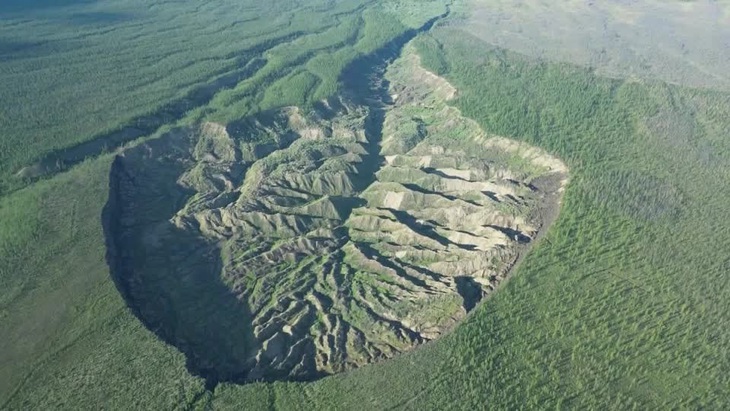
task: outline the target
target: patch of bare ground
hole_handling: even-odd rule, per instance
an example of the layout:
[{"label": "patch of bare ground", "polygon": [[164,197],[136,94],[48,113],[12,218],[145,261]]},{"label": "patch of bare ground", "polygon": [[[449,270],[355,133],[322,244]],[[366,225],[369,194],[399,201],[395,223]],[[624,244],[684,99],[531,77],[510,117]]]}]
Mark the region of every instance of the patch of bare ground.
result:
[{"label": "patch of bare ground", "polygon": [[110,198],[105,215],[110,264],[119,289],[138,317],[152,330],[185,353],[191,370],[213,381],[305,380],[336,373],[388,358],[440,337],[457,323],[502,280],[556,216],[568,171],[561,161],[536,148],[484,133],[477,124],[446,103],[458,93],[447,81],[423,69],[411,47],[375,82],[383,102],[364,106],[343,97],[325,102],[308,114],[294,107],[276,110],[230,125],[208,123],[175,131],[123,153],[113,163]]}]

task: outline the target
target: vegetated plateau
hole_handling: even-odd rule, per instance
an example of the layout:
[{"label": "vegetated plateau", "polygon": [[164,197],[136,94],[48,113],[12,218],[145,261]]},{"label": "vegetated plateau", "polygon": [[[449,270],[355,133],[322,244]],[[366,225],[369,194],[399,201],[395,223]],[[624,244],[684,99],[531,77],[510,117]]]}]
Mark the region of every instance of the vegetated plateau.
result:
[{"label": "vegetated plateau", "polygon": [[[0,10],[0,342],[0,409],[423,409],[476,408],[725,409],[730,402],[729,314],[730,220],[730,98],[722,62],[729,58],[723,36],[730,22],[727,5],[709,0],[616,2],[555,5],[544,2],[366,0],[338,1],[45,1],[34,4],[12,0]],[[510,280],[489,293],[516,261]]]}]

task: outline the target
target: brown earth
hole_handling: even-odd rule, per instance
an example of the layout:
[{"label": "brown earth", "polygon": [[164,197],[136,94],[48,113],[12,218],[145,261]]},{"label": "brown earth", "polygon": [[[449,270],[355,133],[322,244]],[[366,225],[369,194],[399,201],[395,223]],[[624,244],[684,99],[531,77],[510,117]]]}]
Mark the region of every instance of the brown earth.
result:
[{"label": "brown earth", "polygon": [[[136,315],[153,331],[187,355],[191,370],[216,380],[307,379],[339,372],[391,357],[442,335],[461,319],[508,274],[509,269],[546,226],[548,211],[557,210],[568,173],[564,163],[531,146],[486,134],[476,124],[445,103],[457,93],[448,82],[422,68],[411,47],[389,67],[385,77],[392,102],[383,106],[361,106],[345,97],[330,100],[308,114],[295,107],[268,112],[232,125],[207,123],[194,127],[177,129],[161,138],[126,151],[114,162],[109,203],[106,212],[110,262],[117,285]],[[382,130],[368,130],[370,116],[377,111],[384,115]]]}]

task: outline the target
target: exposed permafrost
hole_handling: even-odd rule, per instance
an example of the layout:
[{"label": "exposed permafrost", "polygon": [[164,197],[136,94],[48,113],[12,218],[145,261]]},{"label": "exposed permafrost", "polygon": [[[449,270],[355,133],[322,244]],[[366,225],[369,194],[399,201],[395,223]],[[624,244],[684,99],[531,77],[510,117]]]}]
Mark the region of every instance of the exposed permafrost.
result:
[{"label": "exposed permafrost", "polygon": [[214,382],[316,378],[391,357],[442,335],[467,314],[483,296],[493,289],[551,220],[568,177],[565,165],[538,148],[485,134],[474,121],[464,118],[458,110],[446,104],[457,92],[447,81],[423,69],[411,47],[381,75],[377,66],[362,76],[370,79],[370,95],[348,95],[324,102],[310,114],[288,107],[232,125],[209,124],[179,130],[125,152],[117,158],[112,169],[110,199],[105,212],[110,265],[118,287],[134,312],[152,330],[186,354],[190,370]]}]

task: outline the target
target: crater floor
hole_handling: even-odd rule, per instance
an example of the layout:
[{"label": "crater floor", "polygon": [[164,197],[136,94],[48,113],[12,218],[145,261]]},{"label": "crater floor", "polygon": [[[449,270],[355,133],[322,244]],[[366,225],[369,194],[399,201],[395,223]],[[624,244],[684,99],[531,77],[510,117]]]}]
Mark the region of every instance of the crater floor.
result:
[{"label": "crater floor", "polygon": [[414,50],[409,45],[379,78],[370,78],[373,95],[365,99],[345,95],[323,102],[309,112],[292,106],[226,125],[209,123],[173,130],[161,138],[127,150],[116,159],[111,171],[110,198],[106,209],[108,257],[117,286],[137,316],[153,331],[186,354],[190,370],[214,381],[307,380],[386,359],[443,335],[499,283],[555,215],[568,177],[564,163],[533,147],[484,133],[479,126],[446,103],[459,93],[445,80],[423,69]]}]

